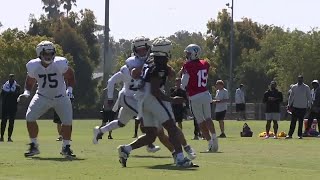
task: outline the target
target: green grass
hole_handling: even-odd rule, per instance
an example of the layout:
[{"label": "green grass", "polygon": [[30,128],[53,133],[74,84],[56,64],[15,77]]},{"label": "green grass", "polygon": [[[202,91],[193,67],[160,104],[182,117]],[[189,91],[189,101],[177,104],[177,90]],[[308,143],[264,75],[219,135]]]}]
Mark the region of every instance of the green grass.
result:
[{"label": "green grass", "polygon": [[[101,122],[97,120],[79,120],[74,122],[72,147],[78,158],[77,160],[69,161],[62,158],[59,153],[61,147],[61,143],[55,141],[56,135],[56,128],[52,121],[39,121],[40,132],[39,137],[40,148],[41,154],[34,158],[26,158],[22,155],[27,148],[25,144],[29,141],[24,121],[16,121],[13,138],[14,142],[10,143],[4,142],[0,143],[0,179],[92,179],[129,180],[134,179],[145,180],[150,179],[154,180],[161,179],[184,180],[221,179],[225,180],[232,179],[264,179],[283,180],[318,178],[320,174],[320,138],[306,138],[302,140],[295,138],[291,140],[280,139],[276,140],[272,139],[264,140],[258,137],[258,133],[264,131],[265,121],[247,121],[254,132],[254,137],[250,138],[242,138],[238,136],[242,128],[243,122],[231,121],[226,121],[226,135],[229,137],[225,139],[219,139],[220,147],[220,153],[200,153],[206,150],[207,146],[207,142],[202,140],[196,141],[191,139],[193,136],[193,126],[192,122],[184,122],[184,132],[188,141],[197,152],[198,158],[193,161],[201,166],[196,169],[183,169],[175,168],[172,164],[171,154],[157,140],[156,144],[161,146],[162,150],[154,154],[147,153],[145,148],[133,151],[128,161],[127,168],[122,168],[118,162],[117,153],[116,149],[118,145],[128,143],[132,141],[133,129],[133,121],[126,127],[113,132],[114,140],[107,140],[106,135],[98,145],[91,144],[92,132],[92,128]],[[287,131],[289,127],[289,122],[280,122],[280,131]]]}]

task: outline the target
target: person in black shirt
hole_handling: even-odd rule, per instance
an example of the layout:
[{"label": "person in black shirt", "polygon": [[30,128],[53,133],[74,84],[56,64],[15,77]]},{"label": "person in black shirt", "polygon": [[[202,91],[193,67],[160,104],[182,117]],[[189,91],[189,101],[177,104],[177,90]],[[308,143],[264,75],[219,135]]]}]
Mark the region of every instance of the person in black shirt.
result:
[{"label": "person in black shirt", "polygon": [[14,74],[9,74],[9,79],[2,87],[1,95],[2,99],[2,113],[1,130],[1,134],[0,141],[3,142],[4,140],[4,135],[7,123],[8,118],[9,119],[8,136],[8,142],[12,142],[12,141],[11,137],[13,132],[14,127],[14,123],[17,110],[17,98],[19,97],[21,88],[19,84],[18,85],[14,78]]},{"label": "person in black shirt", "polygon": [[[184,117],[186,113],[186,108],[184,107],[184,103],[180,104],[171,104],[175,118],[176,123],[178,123],[178,126],[181,130],[182,128],[182,122]],[[176,84],[176,86],[170,89],[170,96],[173,97],[177,96],[184,97],[186,101],[187,103],[188,101],[188,97],[187,99],[186,91],[180,88],[181,83],[181,79],[180,78],[176,78],[175,82]]]},{"label": "person in black shirt", "polygon": [[277,85],[275,81],[272,81],[270,84],[270,89],[264,93],[263,103],[267,104],[266,105],[266,118],[267,122],[266,127],[266,134],[265,139],[268,139],[269,137],[269,132],[271,127],[271,123],[273,120],[274,135],[274,139],[277,139],[278,123],[278,122],[280,119],[280,105],[283,101],[283,96],[281,92],[276,89]]}]

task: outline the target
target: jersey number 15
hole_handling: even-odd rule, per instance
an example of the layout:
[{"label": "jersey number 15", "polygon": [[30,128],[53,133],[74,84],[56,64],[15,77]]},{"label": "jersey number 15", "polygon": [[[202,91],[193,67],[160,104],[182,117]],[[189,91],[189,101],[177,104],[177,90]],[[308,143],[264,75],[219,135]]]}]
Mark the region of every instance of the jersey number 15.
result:
[{"label": "jersey number 15", "polygon": [[208,76],[207,71],[207,69],[203,69],[205,70],[199,70],[197,74],[198,78],[198,87],[206,87],[207,83]]}]

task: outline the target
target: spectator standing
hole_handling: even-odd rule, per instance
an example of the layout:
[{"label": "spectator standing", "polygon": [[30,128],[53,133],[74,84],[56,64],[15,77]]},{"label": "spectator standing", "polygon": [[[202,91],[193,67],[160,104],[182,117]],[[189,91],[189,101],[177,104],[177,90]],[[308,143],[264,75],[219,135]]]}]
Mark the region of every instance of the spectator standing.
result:
[{"label": "spectator standing", "polygon": [[[171,104],[175,118],[177,124],[178,122],[178,126],[181,130],[182,128],[182,123],[184,116],[185,118],[186,110],[186,106],[185,108],[184,103],[180,103],[182,104]],[[188,97],[187,99],[186,91],[182,89],[181,88],[181,78],[176,78],[175,83],[175,87],[171,88],[170,91],[170,96],[172,97],[179,96],[185,98],[186,102],[188,102]],[[189,104],[185,105],[188,106],[188,105]]]},{"label": "spectator standing", "polygon": [[236,109],[237,115],[237,120],[246,120],[246,116],[245,109],[246,109],[245,100],[244,85],[242,84],[240,84],[239,88],[236,89],[235,98]]},{"label": "spectator standing", "polygon": [[277,139],[278,126],[278,122],[280,119],[280,105],[283,101],[283,96],[281,92],[277,90],[277,85],[275,81],[272,81],[270,84],[270,89],[264,93],[263,102],[264,103],[266,104],[266,121],[267,119],[266,128],[266,134],[265,139],[267,139],[271,136],[269,136],[269,132],[271,127],[271,123],[273,120],[274,135],[274,139]]},{"label": "spectator standing", "polygon": [[317,119],[318,125],[318,129],[320,132],[320,93],[319,84],[318,80],[314,80],[312,81],[312,85],[313,89],[311,91],[312,104],[311,106],[310,113],[308,117],[307,127],[306,127],[304,135],[307,136],[311,135],[309,133],[309,131],[310,129],[314,119]]},{"label": "spectator standing", "polygon": [[215,105],[216,103],[215,109],[215,113],[216,119],[219,123],[221,134],[218,136],[221,138],[226,138],[226,136],[224,130],[225,130],[224,121],[227,109],[227,102],[229,101],[229,97],[227,89],[224,88],[224,83],[222,80],[218,80],[216,83],[216,87],[217,89],[215,99],[212,101]]},{"label": "spectator standing", "polygon": [[1,134],[0,141],[3,142],[4,140],[4,135],[7,123],[8,118],[9,119],[8,136],[8,142],[12,142],[12,138],[11,138],[13,131],[14,127],[14,123],[17,110],[17,98],[19,97],[21,88],[19,84],[15,81],[14,74],[10,74],[9,76],[9,80],[4,84],[3,84],[1,93],[2,101],[2,111],[1,130]]},{"label": "spectator standing", "polygon": [[306,114],[307,109],[311,107],[311,94],[309,86],[303,83],[303,76],[299,74],[298,78],[298,82],[292,86],[290,95],[289,97],[288,104],[287,108],[292,112],[291,119],[290,129],[286,139],[291,139],[295,129],[297,120],[298,120],[298,135],[299,139],[302,139],[302,133],[303,123],[304,117]]}]

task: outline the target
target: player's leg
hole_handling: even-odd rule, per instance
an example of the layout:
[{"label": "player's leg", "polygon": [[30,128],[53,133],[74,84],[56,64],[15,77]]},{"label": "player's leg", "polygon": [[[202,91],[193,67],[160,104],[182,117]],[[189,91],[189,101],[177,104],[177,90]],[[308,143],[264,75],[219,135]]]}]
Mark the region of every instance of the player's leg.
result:
[{"label": "player's leg", "polygon": [[[160,147],[155,145],[152,143],[151,143],[147,145],[147,151],[153,153],[154,153],[160,150]],[[146,133],[145,130],[143,120],[143,118],[141,118],[139,119],[140,123],[140,129],[142,133]]]},{"label": "player's leg", "polygon": [[279,127],[278,122],[280,120],[273,120],[273,124],[274,134],[274,139],[277,139],[278,137],[278,133],[277,135],[278,131],[278,125]]},{"label": "player's leg", "polygon": [[119,111],[118,118],[119,119],[114,120],[102,127],[96,126],[93,131],[93,143],[96,144],[98,143],[99,137],[103,135],[104,133],[109,132],[116,129],[124,127],[129,121],[131,119],[138,114],[129,108],[125,107],[121,107]]},{"label": "player's leg", "polygon": [[13,109],[12,112],[9,113],[9,119],[8,134],[8,142],[13,142],[12,140],[12,136],[13,132],[15,119],[16,112],[17,111]]},{"label": "player's leg", "polygon": [[290,128],[287,136],[286,139],[292,139],[292,136],[295,130],[297,119],[297,112],[296,108],[293,108],[292,114],[291,117]]},{"label": "player's leg", "polygon": [[226,109],[225,111],[217,112],[216,115],[216,119],[219,123],[220,128],[221,132],[222,133],[218,136],[221,138],[226,138],[225,131],[224,118],[225,120]]},{"label": "player's leg", "polygon": [[27,152],[23,154],[27,157],[33,156],[40,153],[39,149],[38,148],[38,139],[37,141],[39,129],[36,120],[42,115],[49,110],[52,106],[52,101],[44,97],[37,94],[35,94],[32,99],[28,107],[26,114],[26,120],[27,128],[29,136],[31,143],[28,145],[30,146]]},{"label": "player's leg", "polygon": [[140,121],[140,120],[135,118],[135,122],[134,133],[133,138],[137,138],[138,136],[138,132]]},{"label": "player's leg", "polygon": [[71,149],[71,142],[70,144],[72,133],[72,128],[73,114],[72,105],[70,99],[67,97],[61,97],[56,99],[55,100],[55,104],[54,109],[59,117],[60,117],[62,123],[61,127],[62,137],[63,137],[62,144],[62,149],[60,153],[62,155],[67,158],[71,158],[76,157],[76,156]]},{"label": "player's leg", "polygon": [[[115,118],[116,116],[116,112],[115,112],[111,110],[107,110],[106,113],[106,119],[108,123],[112,122]],[[113,130],[109,131],[108,138],[109,139],[113,139],[112,135],[112,131]]]},{"label": "player's leg", "polygon": [[175,121],[180,129],[182,130],[183,126],[182,128],[183,115],[182,110],[179,114],[179,112],[174,114],[175,120]]},{"label": "player's leg", "polygon": [[62,139],[61,129],[61,125],[62,123],[60,118],[56,112],[57,111],[54,111],[53,120],[53,121],[56,125],[57,130],[58,134],[58,139],[57,137],[56,141],[62,141],[63,137]]},{"label": "player's leg", "polygon": [[1,136],[0,138],[0,142],[3,142],[4,140],[4,135],[6,127],[8,116],[7,118],[7,114],[8,114],[6,109],[4,108],[2,108],[2,112],[1,127],[0,131]]},{"label": "player's leg", "polygon": [[[190,159],[184,157],[182,149],[184,143],[184,147],[188,147],[187,143],[181,130],[176,125],[176,123],[174,119],[174,116],[171,105],[169,102],[161,101],[155,99],[149,104],[153,103],[153,107],[157,107],[156,108],[150,109],[153,113],[154,117],[167,131],[169,136],[169,140],[173,146],[175,150],[176,160],[176,165],[180,167],[188,167],[193,166],[193,164]],[[192,157],[193,159],[196,157]],[[191,146],[190,149],[192,149]]]},{"label": "player's leg", "polygon": [[208,143],[208,151],[211,152],[217,152],[218,150],[218,140],[216,134],[215,127],[211,117],[211,107],[210,103],[211,99],[210,95],[205,95],[200,97],[194,101],[191,101],[192,110],[197,120],[203,136],[206,139]]},{"label": "player's leg", "polygon": [[106,125],[102,127],[96,126],[93,130],[93,143],[95,144],[99,143],[98,142],[99,137],[103,135],[104,133],[109,132],[116,129],[123,127],[129,122],[129,120],[133,119],[134,116],[137,116],[138,111],[137,110],[137,101],[132,97],[125,96],[124,94],[119,94],[121,95],[117,98],[120,98],[120,105],[121,107],[118,114],[118,119],[112,121]]},{"label": "player's leg", "polygon": [[158,131],[157,127],[159,126],[157,122],[153,120],[153,118],[152,114],[148,112],[145,112],[143,113],[144,117],[143,121],[144,123],[143,130],[145,134],[138,137],[136,140],[129,144],[125,145],[120,145],[118,148],[119,158],[119,162],[123,165],[121,166],[126,167],[127,160],[131,151],[139,148],[146,145],[151,144],[154,142],[157,136]]},{"label": "player's leg", "polygon": [[265,139],[267,139],[271,136],[269,136],[269,132],[271,128],[271,123],[273,119],[272,118],[272,114],[270,113],[265,113],[266,119],[266,127],[265,125],[266,134]]},{"label": "player's leg", "polygon": [[169,138],[164,132],[163,128],[161,128],[158,130],[158,134],[157,134],[160,141],[173,155],[174,152],[174,148],[169,139]]}]

